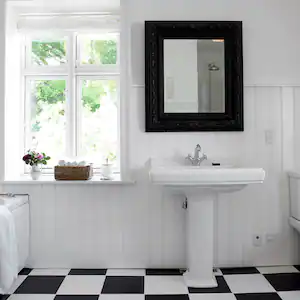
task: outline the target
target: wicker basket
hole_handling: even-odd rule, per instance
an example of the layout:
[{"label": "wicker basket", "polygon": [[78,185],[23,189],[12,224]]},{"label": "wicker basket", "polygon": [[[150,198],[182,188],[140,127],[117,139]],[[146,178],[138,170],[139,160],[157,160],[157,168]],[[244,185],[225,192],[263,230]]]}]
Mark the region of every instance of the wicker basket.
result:
[{"label": "wicker basket", "polygon": [[58,180],[88,180],[92,178],[93,174],[93,170],[92,166],[55,166],[55,179]]}]

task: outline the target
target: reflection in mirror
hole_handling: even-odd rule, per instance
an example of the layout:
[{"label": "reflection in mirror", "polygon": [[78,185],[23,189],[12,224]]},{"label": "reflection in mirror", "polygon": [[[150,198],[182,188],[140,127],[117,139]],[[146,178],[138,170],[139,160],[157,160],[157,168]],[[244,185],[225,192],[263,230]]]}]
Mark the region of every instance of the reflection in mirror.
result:
[{"label": "reflection in mirror", "polygon": [[206,39],[199,40],[193,39],[164,39],[164,113],[225,113],[225,62],[224,39],[216,39],[212,40]]}]

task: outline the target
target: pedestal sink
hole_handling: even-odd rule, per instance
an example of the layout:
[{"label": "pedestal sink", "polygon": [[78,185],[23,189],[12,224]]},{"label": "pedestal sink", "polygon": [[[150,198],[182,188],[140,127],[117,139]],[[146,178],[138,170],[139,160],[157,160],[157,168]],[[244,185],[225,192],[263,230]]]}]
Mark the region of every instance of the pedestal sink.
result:
[{"label": "pedestal sink", "polygon": [[217,283],[213,271],[214,235],[214,222],[213,215],[214,203],[218,193],[238,191],[250,184],[263,183],[265,176],[265,171],[260,168],[241,168],[217,166],[188,166],[172,164],[173,165],[157,165],[150,163],[149,175],[152,183],[178,189],[184,193],[187,198],[188,203],[187,212],[187,258],[188,270],[183,276],[188,287],[216,287]]}]

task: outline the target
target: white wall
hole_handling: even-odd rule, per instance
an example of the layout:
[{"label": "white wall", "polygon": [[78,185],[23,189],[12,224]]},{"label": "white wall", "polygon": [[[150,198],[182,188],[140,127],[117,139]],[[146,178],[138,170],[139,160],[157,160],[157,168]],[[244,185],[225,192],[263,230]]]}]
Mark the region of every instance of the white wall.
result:
[{"label": "white wall", "polygon": [[[5,90],[9,91],[5,96],[5,134],[6,138],[4,143],[5,149],[5,176],[10,177],[17,172],[21,173],[24,169],[24,166],[19,161],[14,158],[23,156],[23,133],[24,129],[23,118],[23,110],[20,106],[21,103],[20,98],[22,94],[21,88],[21,46],[20,48],[21,37],[17,34],[17,30],[16,26],[17,22],[17,15],[12,8],[12,7],[7,6],[6,31],[6,36],[5,41],[6,53],[10,53],[6,57],[5,62],[7,67],[5,70]],[[13,118],[8,116],[16,116]]]},{"label": "white wall", "polygon": [[[297,38],[299,31],[299,0],[253,0],[249,1],[229,0],[215,0],[211,1],[207,0],[166,0],[162,1],[156,0],[152,1],[148,0],[129,0],[126,1],[130,15],[134,46],[140,46],[137,48],[132,48],[133,57],[135,62],[138,61],[143,62],[144,53],[140,47],[143,47],[143,29],[142,22],[145,20],[234,20],[243,21],[245,81],[246,85],[258,84],[263,85],[299,85],[300,77],[300,72],[298,72],[298,67],[300,63],[300,58],[298,54],[300,50],[300,44]],[[142,72],[143,64],[139,64],[135,63],[132,70],[133,84],[144,84],[144,76]]]},{"label": "white wall", "polygon": [[[0,128],[3,130],[0,130],[0,141],[4,141],[4,112],[5,108],[4,104],[5,86],[4,75],[5,77],[5,18],[6,20],[5,15],[4,2],[0,2],[0,46],[1,44],[0,51]],[[0,180],[1,180],[5,179],[3,177],[4,173],[3,171],[5,167],[4,158],[4,143],[2,142],[0,144],[0,170],[2,170],[1,174],[0,175]]]},{"label": "white wall", "polygon": [[[300,74],[298,70],[300,63],[300,40],[296,38],[300,29],[297,15],[300,8],[299,0],[255,0],[251,1],[229,0],[180,0],[125,0],[123,10],[127,13],[124,34],[130,37],[129,70],[128,96],[126,104],[128,155],[126,161],[138,180],[134,186],[83,186],[39,185],[5,186],[7,191],[29,192],[31,196],[32,232],[32,254],[30,262],[31,266],[78,266],[82,267],[95,266],[168,267],[185,266],[185,211],[181,209],[181,200],[169,194],[167,190],[151,187],[143,170],[144,163],[150,157],[160,157],[185,156],[199,142],[209,157],[216,158],[240,165],[264,167],[268,177],[263,185],[253,186],[234,194],[220,195],[216,205],[216,239],[215,264],[219,266],[250,265],[270,265],[298,263],[298,250],[295,236],[288,224],[289,204],[286,171],[294,166],[294,135],[299,136],[298,122],[300,93]],[[244,20],[244,56],[245,92],[245,131],[237,133],[144,133],[144,44],[143,21],[156,19],[237,20]],[[253,234],[270,234],[274,239],[257,248],[252,245]],[[271,144],[265,144],[266,131],[274,136]]]}]

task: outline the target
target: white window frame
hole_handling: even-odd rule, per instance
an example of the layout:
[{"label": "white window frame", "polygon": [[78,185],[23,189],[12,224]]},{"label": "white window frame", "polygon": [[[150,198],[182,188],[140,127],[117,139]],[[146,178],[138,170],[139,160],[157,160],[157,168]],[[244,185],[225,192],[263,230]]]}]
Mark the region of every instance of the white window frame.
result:
[{"label": "white window frame", "polygon": [[[120,84],[120,35],[118,35],[117,44],[117,65],[90,65],[80,64],[79,39],[80,35],[100,35],[104,32],[71,32],[60,31],[48,37],[46,32],[40,32],[32,34],[27,33],[22,44],[22,67],[21,74],[23,85],[22,90],[24,110],[23,114],[24,118],[23,122],[24,126],[23,138],[24,142],[22,152],[26,151],[29,144],[30,112],[30,106],[27,105],[30,98],[30,80],[53,79],[59,79],[66,80],[66,114],[67,118],[66,137],[66,146],[65,155],[71,159],[75,159],[79,151],[80,125],[81,92],[79,84],[81,79],[97,79],[101,80],[109,79],[113,79],[117,81],[118,93],[118,143],[117,158],[114,170],[115,173],[120,173],[121,164],[120,161]],[[31,44],[32,40],[42,38],[56,41],[65,39],[67,44],[66,64],[59,66],[35,66],[31,65]],[[100,165],[93,165],[96,173],[100,172]],[[46,173],[53,173],[53,168],[45,168]],[[29,169],[25,167],[24,173],[28,173]]]}]

